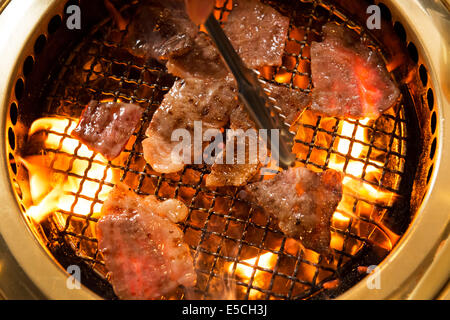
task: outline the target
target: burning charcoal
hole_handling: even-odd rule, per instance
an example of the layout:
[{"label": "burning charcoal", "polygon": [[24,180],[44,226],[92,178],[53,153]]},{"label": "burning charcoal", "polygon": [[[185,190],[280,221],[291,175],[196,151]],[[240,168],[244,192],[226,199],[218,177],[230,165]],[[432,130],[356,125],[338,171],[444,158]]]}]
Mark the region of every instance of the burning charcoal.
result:
[{"label": "burning charcoal", "polygon": [[165,1],[151,0],[145,2],[145,4],[139,7],[135,16],[132,20],[128,27],[127,35],[125,36],[123,44],[134,55],[148,59],[165,60],[170,57],[186,53],[192,47],[198,28],[194,23],[190,21],[185,11],[184,0],[171,0]]},{"label": "burning charcoal", "polygon": [[224,27],[224,31],[229,38],[236,50],[248,67],[253,68],[269,65],[274,66],[278,66],[282,64],[282,56],[284,49],[289,26],[289,19],[271,7],[261,3],[257,0],[233,0],[233,8]]},{"label": "burning charcoal", "polygon": [[323,27],[324,41],[319,43],[313,42],[311,46],[311,60],[312,78],[314,85],[311,110],[331,116],[359,119],[369,117],[375,119],[382,113],[394,105],[399,95],[399,90],[391,79],[382,60],[377,53],[371,50],[365,45],[361,41],[355,33],[341,26],[330,23]]},{"label": "burning charcoal", "polygon": [[333,170],[317,173],[302,167],[298,167],[281,172],[271,179],[247,185],[237,196],[263,208],[267,214],[277,219],[279,228],[287,236],[300,240],[305,247],[321,253],[328,253],[331,235],[330,234],[331,218],[342,197],[342,174]]},{"label": "burning charcoal", "polygon": [[110,280],[117,296],[122,299],[156,299],[168,294],[181,285],[187,287],[195,286],[196,278],[192,259],[187,245],[183,240],[183,231],[174,223],[182,221],[186,218],[188,211],[187,207],[177,200],[172,199],[161,202],[154,196],[139,196],[122,184],[116,186],[110,193],[108,198],[102,206],[102,217],[97,223],[98,247],[104,256],[106,267],[111,275]]},{"label": "burning charcoal", "polygon": [[152,166],[153,170],[163,173],[170,173],[179,171],[185,166],[182,158],[174,158],[173,150],[180,142],[171,140],[172,133],[177,129],[186,129],[191,135],[192,139],[196,138],[193,134],[195,121],[201,121],[201,127],[203,131],[210,129],[219,129],[225,126],[228,122],[231,111],[237,107],[239,103],[236,97],[236,91],[233,85],[228,81],[214,81],[190,78],[192,79],[178,80],[171,89],[165,96],[163,102],[155,112],[146,134],[148,138],[143,141],[144,158]]},{"label": "burning charcoal", "polygon": [[109,160],[116,158],[121,153],[129,139],[139,123],[143,110],[139,106],[132,104],[117,102],[111,102],[99,103],[98,101],[92,100],[84,110],[77,126],[73,131],[72,135],[94,151],[100,153]]}]

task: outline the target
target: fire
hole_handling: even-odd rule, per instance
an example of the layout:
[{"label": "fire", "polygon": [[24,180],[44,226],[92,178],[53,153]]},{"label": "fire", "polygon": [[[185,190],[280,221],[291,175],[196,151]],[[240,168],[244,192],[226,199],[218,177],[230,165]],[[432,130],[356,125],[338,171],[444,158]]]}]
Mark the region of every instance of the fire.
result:
[{"label": "fire", "polygon": [[[43,149],[45,153],[19,158],[20,162],[27,172],[29,184],[28,201],[24,201],[27,215],[39,223],[50,214],[60,212],[69,212],[82,216],[99,214],[101,207],[116,179],[114,170],[106,159],[90,150],[83,144],[69,135],[76,126],[76,121],[60,118],[40,118],[31,125],[29,132],[30,140],[44,132]],[[342,233],[349,231],[369,240],[388,251],[400,238],[380,222],[383,214],[375,205],[390,206],[395,198],[395,194],[379,187],[377,182],[381,179],[384,164],[369,157],[369,119],[339,121],[336,140],[331,141],[319,136],[314,144],[332,147],[327,167],[346,173],[343,182],[343,197],[331,221],[333,228],[342,232],[332,232],[330,247],[334,249],[354,254],[360,250],[362,243],[358,240],[349,239]],[[273,270],[277,263],[278,256],[270,252],[266,252],[255,257],[229,264],[227,268],[228,273],[244,283],[251,283],[254,288],[266,289],[274,274],[260,269]],[[311,281],[316,275],[316,266],[302,263],[298,270],[298,276]],[[300,245],[298,250],[303,250],[303,258],[314,263],[319,263],[320,254],[305,249]],[[248,293],[250,299],[262,298],[264,293],[255,289],[240,286],[241,290]],[[336,124],[334,120],[323,119],[320,126],[329,133]],[[363,225],[361,217],[375,221],[375,225]],[[318,163],[321,155],[312,153],[311,160]],[[295,246],[286,241],[286,250],[297,250]],[[307,121],[306,117],[313,117],[306,111],[300,120]],[[301,140],[308,141],[307,137],[301,136]],[[315,123],[316,119],[312,118],[311,122]],[[299,157],[302,153],[299,148]]]},{"label": "fire", "polygon": [[[381,187],[379,183],[382,176],[384,164],[372,158],[375,151],[369,151],[370,137],[370,118],[359,120],[349,119],[336,123],[335,119],[322,118],[319,127],[327,132],[334,132],[333,128],[338,125],[336,138],[332,140],[329,135],[319,131],[314,139],[311,131],[307,128],[298,130],[296,139],[306,142],[314,140],[314,144],[325,149],[332,149],[327,166],[338,171],[344,172],[343,187],[343,197],[332,217],[331,224],[333,228],[330,245],[331,248],[354,255],[361,249],[363,242],[346,236],[344,232],[350,232],[368,240],[378,246],[387,250],[391,250],[394,244],[398,241],[399,237],[381,222],[383,214],[387,211],[379,208],[391,206],[396,198],[396,194]],[[228,268],[228,273],[236,278],[245,283],[250,283],[253,275],[252,286],[266,289],[271,280],[271,274],[256,268],[260,267],[273,270],[277,262],[277,256],[269,252],[237,263],[231,263]],[[299,242],[293,239],[287,239],[285,249],[287,253],[296,256],[301,249],[304,260],[319,264],[320,255],[313,251],[305,249]],[[309,146],[296,143],[294,149],[298,159],[304,159],[304,154],[310,152],[310,162],[317,163],[323,163],[328,153],[321,150],[308,150]],[[306,263],[302,263],[298,270],[298,277],[304,280],[313,281],[317,271],[316,267]],[[318,123],[317,116],[309,111],[305,111],[298,121],[313,126]],[[262,297],[263,293],[250,289],[249,298],[254,299]],[[336,267],[339,259],[334,259],[328,262],[330,267]],[[324,285],[331,288],[337,286],[338,282],[329,282]],[[243,286],[244,293],[249,289]],[[310,165],[313,170],[318,169]],[[367,224],[367,220],[373,221]]]},{"label": "fire", "polygon": [[[374,204],[380,204],[388,207],[397,198],[394,193],[378,188],[377,183],[382,175],[383,163],[373,160],[368,157],[368,153],[369,145],[367,136],[368,124],[371,118],[366,118],[358,121],[351,119],[342,122],[339,132],[339,137],[337,143],[336,150],[338,154],[332,153],[328,167],[339,171],[343,171],[346,174],[343,180],[343,197],[332,219],[332,225],[337,229],[344,231],[349,227],[352,218],[362,217],[376,219],[378,214],[378,210]],[[382,232],[386,237],[385,241],[377,241],[378,245],[390,250],[397,240],[399,236],[381,225],[377,227],[383,229]],[[331,247],[340,250],[345,250],[344,245],[344,235],[337,233],[332,233]],[[350,250],[352,254],[356,253],[359,249],[361,244],[355,244]],[[375,229],[363,236],[370,240],[375,231]],[[355,199],[361,199],[358,206],[354,213]],[[345,167],[345,158],[351,158]],[[374,181],[373,185],[367,181]]]},{"label": "fire", "polygon": [[[257,267],[273,270],[277,261],[277,256],[271,252],[267,252],[257,257],[252,258],[236,263],[235,272],[235,276],[245,283],[249,283],[253,275],[252,286],[260,288],[264,288],[266,284],[270,282],[271,274],[257,269]],[[256,290],[251,290],[249,294],[249,299],[257,299],[262,293]],[[235,263],[230,263],[228,269],[228,273],[232,275]]]},{"label": "fire", "polygon": [[69,135],[76,126],[76,122],[68,119],[54,118],[42,118],[35,121],[31,126],[29,132],[30,139],[39,132],[46,132],[43,148],[48,151],[46,154],[31,156],[19,160],[27,170],[29,179],[29,205],[26,209],[26,213],[38,223],[50,214],[58,210],[70,212],[81,215],[94,215],[100,212],[101,202],[105,200],[110,190],[113,179],[113,171],[104,157],[91,151],[83,144]]},{"label": "fire", "polygon": [[[359,159],[360,157],[368,147],[363,144],[365,141],[365,133],[366,129],[362,126],[366,126],[370,120],[368,117],[359,121],[358,125],[355,120],[350,119],[343,122],[340,134],[339,142],[338,142],[336,150],[345,157],[349,155],[355,159]],[[364,170],[365,163],[362,161],[350,160],[347,168],[346,173],[355,177],[361,177]],[[345,161],[339,161],[337,154],[332,154],[329,166],[331,168],[342,172]],[[382,167],[382,163],[372,162],[372,164],[368,164],[365,170],[366,174],[379,171],[374,164]],[[349,181],[350,178],[346,177],[344,183]],[[351,141],[354,131],[354,142]]]},{"label": "fire", "polygon": [[291,80],[292,76],[292,73],[286,71],[280,70],[275,77],[275,81],[279,83],[287,83]]}]

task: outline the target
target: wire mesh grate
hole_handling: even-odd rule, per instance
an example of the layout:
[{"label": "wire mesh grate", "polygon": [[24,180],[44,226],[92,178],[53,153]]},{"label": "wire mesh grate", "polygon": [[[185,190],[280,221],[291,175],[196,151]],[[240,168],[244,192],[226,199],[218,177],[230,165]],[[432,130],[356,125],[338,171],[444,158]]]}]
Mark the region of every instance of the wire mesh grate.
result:
[{"label": "wire mesh grate", "polygon": [[[41,150],[51,159],[50,167],[59,174],[70,177],[76,182],[76,188],[67,194],[69,206],[59,209],[53,215],[50,242],[65,242],[71,247],[76,257],[86,262],[98,274],[106,280],[108,276],[102,257],[97,248],[95,227],[102,202],[101,196],[114,186],[114,181],[122,180],[140,195],[156,195],[159,199],[176,198],[188,205],[189,213],[185,223],[181,224],[186,240],[191,249],[199,281],[194,291],[187,293],[187,298],[288,299],[310,298],[329,289],[323,285],[341,277],[345,266],[354,263],[365,248],[377,247],[382,249],[381,260],[393,246],[392,238],[384,219],[393,208],[396,198],[401,196],[400,190],[406,158],[406,125],[403,100],[375,121],[343,120],[318,116],[307,110],[299,117],[295,148],[298,166],[306,166],[317,171],[333,168],[342,171],[352,181],[364,184],[368,190],[389,194],[389,200],[379,201],[355,193],[350,187],[346,195],[348,208],[339,207],[336,213],[341,219],[334,219],[332,226],[333,259],[328,259],[310,250],[306,250],[298,242],[285,237],[262,211],[236,198],[237,188],[207,189],[203,181],[209,172],[207,167],[187,165],[182,172],[171,174],[158,174],[143,159],[141,142],[152,115],[175,80],[162,65],[134,57],[121,47],[124,33],[116,30],[112,21],[108,19],[98,25],[69,56],[60,58],[62,69],[52,84],[52,90],[46,98],[46,111],[44,116],[62,119],[67,122],[63,130],[46,130],[58,142]],[[320,26],[329,21],[355,26],[341,11],[323,1],[310,0],[293,3],[268,1],[291,18],[282,67],[265,67],[258,70],[261,79],[308,93],[312,89],[309,52],[311,41],[320,39]],[[120,157],[108,163],[69,136],[85,105],[92,99],[124,101],[140,104],[145,110],[141,122]],[[225,18],[230,6],[229,1],[217,1],[217,18]],[[131,16],[138,3],[121,9],[124,14]],[[76,145],[70,151],[65,150],[65,144]],[[183,293],[177,291],[176,298],[183,298]]]}]

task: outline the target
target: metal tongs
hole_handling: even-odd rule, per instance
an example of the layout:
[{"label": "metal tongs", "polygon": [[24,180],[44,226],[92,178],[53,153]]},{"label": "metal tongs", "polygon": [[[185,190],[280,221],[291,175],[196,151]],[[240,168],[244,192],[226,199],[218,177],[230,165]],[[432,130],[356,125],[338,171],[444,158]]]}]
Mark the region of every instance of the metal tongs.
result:
[{"label": "metal tongs", "polygon": [[[267,145],[271,152],[273,158],[278,159],[280,167],[286,170],[295,162],[295,155],[291,152],[294,142],[295,134],[290,131],[278,115],[271,115],[272,104],[260,85],[255,72],[245,66],[242,60],[236,52],[227,36],[225,34],[216,18],[211,14],[204,25],[227,65],[237,81],[239,96],[251,118],[256,124],[259,129],[266,129],[268,138]],[[270,146],[278,144],[272,144],[272,140],[271,129],[279,129],[279,139],[278,148],[270,148]]]}]

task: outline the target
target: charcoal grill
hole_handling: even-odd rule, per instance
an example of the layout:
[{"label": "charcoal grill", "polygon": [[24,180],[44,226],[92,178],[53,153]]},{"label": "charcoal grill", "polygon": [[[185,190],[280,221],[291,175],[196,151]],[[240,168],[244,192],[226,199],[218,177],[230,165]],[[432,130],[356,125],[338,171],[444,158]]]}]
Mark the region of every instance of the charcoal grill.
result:
[{"label": "charcoal grill", "polygon": [[[257,69],[261,79],[309,93],[313,87],[310,75],[309,44],[321,38],[321,26],[329,21],[344,25],[358,32],[367,44],[383,56],[394,79],[400,86],[402,95],[395,106],[375,121],[327,118],[305,111],[299,119],[296,140],[297,165],[319,171],[333,168],[344,172],[348,183],[344,190],[344,199],[333,218],[331,247],[334,257],[328,259],[285,237],[261,211],[236,198],[237,188],[207,189],[204,180],[209,171],[206,167],[188,166],[178,174],[157,174],[142,158],[141,142],[152,114],[175,79],[158,62],[145,62],[127,53],[120,44],[125,32],[117,31],[102,3],[82,0],[65,3],[50,1],[45,4],[29,1],[26,9],[15,0],[10,3],[0,17],[0,28],[26,20],[0,42],[4,57],[0,63],[3,74],[0,95],[3,117],[2,190],[1,200],[9,206],[1,214],[0,232],[4,251],[0,268],[0,287],[6,297],[89,298],[115,299],[101,255],[98,251],[95,227],[104,196],[116,181],[122,180],[140,195],[154,194],[161,199],[178,198],[189,206],[189,217],[181,226],[190,247],[199,281],[193,290],[180,290],[164,298],[211,299],[303,299],[407,297],[419,278],[417,270],[425,268],[432,261],[438,246],[448,235],[448,221],[445,180],[450,174],[448,167],[439,161],[448,151],[444,118],[447,111],[449,79],[447,74],[448,40],[443,38],[449,15],[445,5],[436,1],[377,1],[383,17],[382,30],[368,30],[365,26],[369,2],[349,5],[340,0],[267,1],[292,19],[282,67]],[[141,123],[120,158],[109,163],[74,140],[69,135],[84,107],[91,99],[131,101],[146,108]],[[65,202],[37,222],[32,213],[35,209],[30,201],[31,155],[45,157],[52,173],[72,180],[76,188],[65,192]],[[80,5],[82,14],[82,30],[68,30],[66,8],[71,5]],[[81,267],[82,288],[78,290],[67,288],[68,266]],[[372,289],[366,284],[367,268],[379,265],[380,289]],[[130,17],[139,5],[139,1],[114,1],[123,14]],[[215,12],[220,21],[226,19],[231,3],[218,0]],[[424,29],[418,28],[412,21],[423,21]],[[1,270],[6,270],[9,277],[1,276]]]}]

